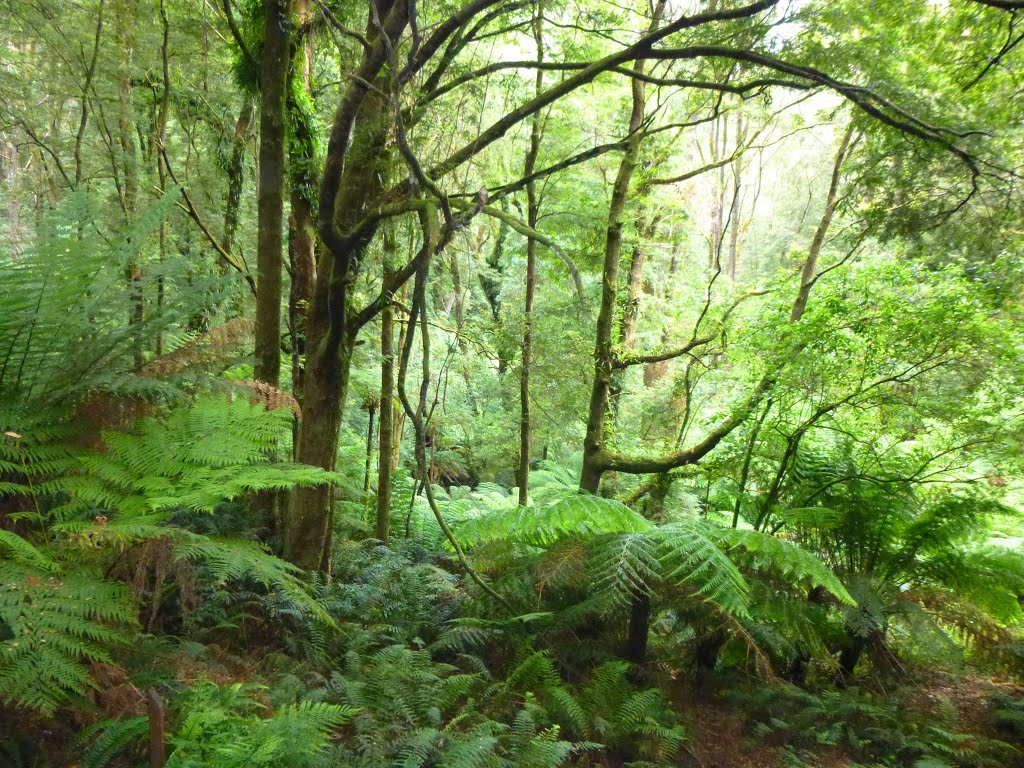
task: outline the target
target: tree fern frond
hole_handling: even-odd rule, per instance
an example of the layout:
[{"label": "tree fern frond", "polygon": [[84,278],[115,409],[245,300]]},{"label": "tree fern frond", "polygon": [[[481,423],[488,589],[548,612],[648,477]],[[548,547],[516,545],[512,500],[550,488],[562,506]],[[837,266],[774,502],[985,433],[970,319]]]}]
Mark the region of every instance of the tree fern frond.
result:
[{"label": "tree fern frond", "polygon": [[564,537],[587,536],[616,533],[637,533],[651,530],[654,525],[618,501],[581,493],[563,497],[554,503],[541,506],[520,506],[489,513],[469,520],[458,528],[460,541],[469,546],[491,542],[512,541],[545,547]]},{"label": "tree fern frond", "polygon": [[241,579],[249,579],[277,591],[311,615],[328,624],[333,624],[333,620],[320,603],[311,595],[309,586],[300,578],[301,571],[296,567],[270,554],[258,543],[230,538],[213,538],[192,534],[179,540],[174,547],[176,556],[189,561],[201,560],[209,568],[214,579],[223,582]]},{"label": "tree fern frond", "polygon": [[704,528],[710,538],[729,551],[741,550],[746,560],[756,569],[766,569],[774,571],[795,583],[824,588],[848,606],[856,602],[835,574],[813,553],[793,543],[762,532],[746,529],[735,529],[709,525]]},{"label": "tree fern frond", "polygon": [[660,574],[660,562],[658,556],[658,543],[652,536],[642,533],[631,533],[605,537],[595,545],[591,567],[595,575],[595,586],[597,594],[607,596],[610,607],[627,605],[638,595],[653,593]]},{"label": "tree fern frond", "polygon": [[708,600],[718,604],[723,610],[738,616],[746,616],[748,609],[749,586],[736,566],[712,538],[707,534],[707,527],[695,521],[682,521],[661,526],[649,534],[656,544],[664,580],[690,584]]}]

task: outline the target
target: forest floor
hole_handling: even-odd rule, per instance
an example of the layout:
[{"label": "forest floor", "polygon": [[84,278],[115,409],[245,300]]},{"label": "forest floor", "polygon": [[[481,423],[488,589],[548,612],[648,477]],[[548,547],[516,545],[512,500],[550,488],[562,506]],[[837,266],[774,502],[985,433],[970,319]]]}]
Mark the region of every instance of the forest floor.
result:
[{"label": "forest floor", "polygon": [[[760,737],[755,734],[755,722],[745,710],[725,694],[724,681],[698,683],[686,678],[677,678],[665,687],[688,735],[677,760],[680,768],[785,768],[792,764],[786,760],[786,742],[777,737]],[[945,672],[935,671],[915,680],[908,704],[920,712],[936,711],[947,700],[958,710],[957,730],[986,739],[1007,739],[1006,734],[995,731],[992,724],[993,695],[999,693],[1024,697],[1024,688],[996,678],[978,675],[955,676]],[[0,708],[0,735],[34,743],[44,759],[43,765],[75,767],[82,747],[74,736],[91,718],[78,722],[71,718],[42,718]],[[255,669],[230,653],[222,652],[214,645],[202,663],[183,655],[174,662],[177,680],[193,682],[200,678],[212,679],[221,684],[251,681]],[[820,768],[852,768],[857,765],[840,746],[823,745],[811,754],[801,753],[804,764]],[[1018,757],[1006,763],[1002,768],[1024,768],[1024,744],[1017,744]],[[107,708],[102,695],[95,703],[108,716],[122,716],[142,713],[133,709],[115,714]],[[15,763],[5,763],[5,753],[0,749],[0,767]],[[734,678],[728,686],[740,682]]]},{"label": "forest floor", "polygon": [[679,710],[683,713],[688,737],[681,753],[680,765],[686,768],[776,768],[784,765],[781,755],[781,748],[752,740],[750,736],[750,723],[745,714],[709,690],[687,685],[676,690],[675,697]]},{"label": "forest floor", "polygon": [[[681,753],[679,765],[683,768],[784,768],[788,765],[784,755],[786,744],[770,738],[759,738],[754,735],[754,724],[746,713],[709,686],[682,682],[673,691],[673,701],[685,724],[688,737]],[[942,700],[949,700],[958,712],[958,729],[982,738],[1006,740],[1006,734],[997,732],[992,727],[993,694],[1024,695],[1024,688],[1000,680],[976,676],[954,677],[948,673],[936,672],[920,682],[913,702],[922,712],[937,708]],[[857,764],[846,755],[841,747],[824,745],[814,753],[811,764],[818,768],[849,768]],[[1017,760],[1006,764],[1005,768],[1024,768],[1024,745],[1016,745],[1020,751]]]}]

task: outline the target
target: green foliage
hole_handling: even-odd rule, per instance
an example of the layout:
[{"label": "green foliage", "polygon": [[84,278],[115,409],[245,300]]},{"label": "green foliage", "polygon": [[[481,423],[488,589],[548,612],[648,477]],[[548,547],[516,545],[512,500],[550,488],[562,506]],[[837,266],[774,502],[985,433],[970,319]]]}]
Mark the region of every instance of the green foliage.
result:
[{"label": "green foliage", "polygon": [[1019,739],[1024,736],[1024,697],[999,694],[994,697],[995,710],[993,714],[997,725],[1011,735]]},{"label": "green foliage", "polygon": [[751,530],[709,527],[709,537],[728,552],[740,550],[741,558],[754,569],[775,572],[790,584],[809,588],[822,587],[847,605],[853,604],[854,600],[837,576],[811,551],[778,537]]},{"label": "green foliage", "polygon": [[[429,652],[391,645],[366,657],[352,650],[346,655],[345,668],[331,676],[322,695],[359,709],[352,722],[353,737],[347,744],[336,748],[333,759],[356,768],[382,768],[389,765],[427,766],[440,765],[462,768],[485,768],[524,765],[552,768],[563,764],[574,752],[587,746],[559,740],[559,727],[547,724],[542,711],[526,702],[519,707],[503,698],[496,699],[494,686],[487,687],[488,672],[472,657],[461,658],[468,670],[434,661]],[[512,706],[495,709],[502,702]]]},{"label": "green foliage", "polygon": [[[68,396],[102,386],[108,388],[139,387],[144,381],[128,381],[127,374],[133,365],[132,356],[143,338],[186,323],[191,314],[217,297],[220,280],[193,280],[192,292],[178,303],[147,314],[139,325],[125,325],[118,316],[129,305],[132,283],[123,279],[126,266],[138,258],[141,244],[152,238],[176,205],[178,195],[172,191],[144,209],[115,239],[105,238],[97,222],[101,217],[94,197],[85,191],[67,196],[45,219],[34,247],[13,261],[5,261],[0,273],[0,394],[6,404],[40,401],[51,405]],[[186,279],[186,262],[172,259],[148,272],[145,280],[172,282]]]},{"label": "green foliage", "polygon": [[126,588],[83,572],[52,573],[0,560],[0,629],[6,636],[0,642],[0,694],[8,702],[51,713],[71,694],[83,694],[89,685],[88,661],[110,662],[109,647],[126,641],[122,628],[135,620],[134,607]]},{"label": "green foliage", "polygon": [[956,712],[948,700],[940,700],[935,712],[921,712],[900,703],[901,692],[894,692],[881,696],[856,688],[823,691],[820,695],[791,686],[762,688],[752,693],[736,694],[733,699],[748,707],[759,721],[755,731],[760,735],[783,739],[797,765],[807,765],[801,759],[812,759],[808,750],[817,745],[840,746],[860,765],[924,768],[976,768],[1000,766],[1015,750],[1000,741],[982,739],[955,730]]},{"label": "green foliage", "polygon": [[356,713],[355,709],[319,702],[305,702],[280,708],[268,717],[261,717],[264,708],[254,699],[258,686],[238,684],[221,687],[206,681],[201,681],[189,689],[182,706],[184,714],[181,723],[169,738],[171,753],[166,764],[171,768],[243,768],[247,766],[282,766],[286,768],[312,768],[325,751],[332,734]]},{"label": "green foliage", "polygon": [[149,733],[148,717],[139,716],[119,720],[101,720],[82,730],[77,737],[78,744],[85,745],[81,758],[83,768],[107,768],[118,756],[130,751],[137,751],[137,747]]},{"label": "green foliage", "polygon": [[212,513],[219,504],[250,492],[284,490],[299,485],[313,486],[332,482],[335,475],[315,467],[272,462],[267,455],[280,445],[281,436],[291,427],[291,414],[285,410],[266,411],[262,405],[252,405],[246,399],[205,396],[188,405],[171,410],[164,418],[141,419],[133,433],[103,432],[105,453],[80,453],[78,457],[84,471],[61,482],[57,489],[69,494],[72,499],[55,510],[56,516],[72,517],[96,510],[117,514],[117,521],[148,520],[182,509]]},{"label": "green foliage", "polygon": [[291,419],[243,401],[208,396],[159,418],[142,419],[133,433],[104,432],[105,453],[69,448],[61,443],[68,431],[25,428],[21,438],[5,438],[2,444],[9,471],[22,480],[4,487],[32,500],[34,509],[9,516],[26,522],[34,533],[27,535],[0,529],[0,573],[3,583],[0,601],[0,621],[14,637],[3,640],[0,667],[4,698],[49,713],[70,694],[82,694],[89,684],[88,661],[110,661],[109,646],[125,642],[125,632],[136,620],[136,605],[126,587],[94,575],[107,559],[148,542],[166,542],[175,560],[202,566],[200,590],[231,583],[259,585],[269,605],[271,589],[297,613],[330,625],[330,616],[312,596],[298,569],[268,553],[262,545],[241,539],[203,535],[171,522],[173,514],[214,512],[225,501],[248,492],[330,482],[333,476],[320,469],[271,463],[266,453],[278,444]]}]

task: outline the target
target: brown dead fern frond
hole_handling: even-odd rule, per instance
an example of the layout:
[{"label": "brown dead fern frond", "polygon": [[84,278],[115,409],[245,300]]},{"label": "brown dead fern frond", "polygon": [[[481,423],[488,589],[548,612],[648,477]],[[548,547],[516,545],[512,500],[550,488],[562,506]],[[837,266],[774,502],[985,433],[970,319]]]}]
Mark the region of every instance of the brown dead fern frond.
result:
[{"label": "brown dead fern frond", "polygon": [[187,369],[215,367],[235,354],[241,344],[250,338],[254,329],[254,321],[242,318],[235,318],[192,339],[179,348],[148,363],[138,370],[139,375],[154,378],[158,378],[175,375]]},{"label": "brown dead fern frond", "polygon": [[250,393],[249,398],[252,403],[263,403],[267,410],[276,410],[282,408],[289,408],[297,417],[301,418],[301,409],[296,399],[288,392],[265,382],[254,380],[243,380],[234,382],[236,386],[244,388]]}]

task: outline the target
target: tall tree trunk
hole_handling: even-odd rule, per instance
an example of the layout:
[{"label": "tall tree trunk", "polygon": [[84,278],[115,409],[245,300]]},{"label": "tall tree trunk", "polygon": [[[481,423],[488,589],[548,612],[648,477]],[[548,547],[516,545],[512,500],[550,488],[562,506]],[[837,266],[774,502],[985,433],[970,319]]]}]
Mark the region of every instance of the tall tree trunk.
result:
[{"label": "tall tree trunk", "polygon": [[[629,123],[629,137],[613,186],[608,218],[602,279],[602,293],[596,331],[595,368],[586,431],[580,489],[592,493],[599,492],[603,469],[600,453],[605,450],[606,430],[616,357],[613,340],[626,203],[640,154],[643,124],[646,108],[646,91],[644,82],[638,77],[632,80],[632,105]],[[638,663],[645,659],[651,614],[650,594],[641,593],[634,596],[630,612],[627,644],[624,652],[627,658]],[[650,23],[650,31],[657,30],[667,0],[659,0]],[[644,75],[645,61],[639,58],[632,66],[638,76]]]},{"label": "tall tree trunk", "polygon": [[104,1],[100,0],[97,9],[97,20],[92,53],[90,61],[86,68],[85,77],[82,86],[79,125],[77,130],[74,153],[75,165],[75,189],[79,188],[84,179],[82,149],[89,118],[89,96],[96,70],[101,41],[104,16]]},{"label": "tall tree trunk", "polygon": [[[259,184],[257,206],[257,278],[254,365],[253,378],[276,387],[280,384],[281,356],[281,319],[286,126],[285,122],[290,38],[289,0],[264,0],[264,42],[260,85],[261,91],[259,169]],[[281,494],[271,491],[257,493],[253,503],[256,513],[265,520],[268,538],[279,528]]]},{"label": "tall tree trunk", "polygon": [[[531,237],[527,239],[527,260],[520,386],[520,448],[517,472],[518,504],[525,507],[528,502],[528,495],[531,441],[530,389],[529,384],[532,351],[533,311],[536,282],[536,266],[537,244],[535,238]],[[539,151],[541,138],[541,119],[539,111],[532,116],[529,146],[524,165],[524,177],[530,178],[534,172]],[[539,204],[535,181],[530,180],[526,186],[528,202],[527,223],[531,230],[536,230],[539,216]],[[537,60],[543,62],[544,54],[540,5],[537,5],[533,22],[533,29],[537,52]],[[541,95],[543,88],[543,69],[537,68],[535,80],[535,95]]]},{"label": "tall tree trunk", "polygon": [[[162,39],[161,52],[163,88],[159,110],[154,129],[152,143],[154,147],[152,154],[157,165],[160,193],[162,197],[167,192],[167,170],[161,159],[165,141],[169,109],[171,84],[169,66],[169,38],[170,24],[164,0],[160,0],[159,9],[162,27]],[[165,284],[163,272],[163,265],[166,260],[168,224],[165,218],[160,224],[159,235],[159,258],[161,265],[157,281],[157,313],[162,313],[165,297]],[[155,353],[157,357],[163,356],[163,331],[158,331]]]},{"label": "tall tree trunk", "polygon": [[394,307],[391,301],[387,301],[381,312],[381,376],[380,409],[378,448],[378,477],[376,507],[376,537],[387,545],[389,541],[390,531],[392,474],[394,466],[393,448],[394,432],[394,384],[395,380],[394,355]]},{"label": "tall tree trunk", "polygon": [[370,475],[372,463],[373,451],[373,440],[375,415],[378,407],[378,403],[372,400],[365,403],[366,408],[368,415],[368,424],[366,437],[365,458],[365,464],[363,488],[363,493],[368,495],[370,486]]},{"label": "tall tree trunk", "polygon": [[791,311],[790,322],[795,323],[800,321],[806,308],[810,293],[816,280],[815,274],[818,260],[833,218],[839,203],[839,191],[842,175],[842,167],[850,151],[855,144],[853,123],[845,131],[834,161],[824,212],[812,240],[801,273],[801,282],[797,297]]},{"label": "tall tree trunk", "polygon": [[[505,245],[510,228],[506,221],[500,220],[494,246],[486,260],[489,272],[480,272],[480,283],[491,312],[492,320],[495,331],[501,328],[501,280],[503,272],[502,259]],[[500,343],[495,346],[498,359],[498,371],[499,377],[505,374],[508,367],[508,355],[504,344]],[[503,212],[507,210],[508,203],[506,197],[501,197],[500,204]]]},{"label": "tall tree trunk", "polygon": [[287,90],[290,18],[288,0],[264,0],[264,43],[261,74],[261,92],[257,250],[257,294],[256,298],[254,379],[276,386],[280,383],[281,339],[280,317],[281,313],[283,250],[283,214],[285,171],[285,104]]},{"label": "tall tree trunk", "polygon": [[[313,38],[308,32],[303,37],[293,60],[291,79],[297,78],[304,93],[303,105],[294,98],[287,99],[292,133],[290,165],[290,177],[289,258],[291,279],[288,312],[292,354],[292,387],[297,400],[301,403],[304,371],[301,363],[306,353],[306,315],[314,287],[316,264],[316,234],[315,217],[318,171],[316,164],[316,128],[307,105],[312,103]],[[310,0],[297,0],[298,28],[306,30],[310,17]]]},{"label": "tall tree trunk", "polygon": [[6,212],[11,255],[13,261],[17,261],[23,250],[23,237],[21,217],[21,208],[17,192],[18,178],[21,171],[18,147],[12,127],[8,137],[3,141],[3,150],[0,154],[0,174],[4,176],[6,195]]},{"label": "tall tree trunk", "polygon": [[[741,215],[743,204],[743,182],[744,164],[743,157],[739,156],[733,161],[732,166],[733,187],[732,192],[732,214],[729,221],[729,233],[730,237],[727,267],[727,273],[730,281],[736,282],[740,249],[740,240],[742,232]],[[744,144],[746,136],[746,125],[741,113],[737,118],[735,143],[737,153]]]},{"label": "tall tree trunk", "polygon": [[[333,471],[336,465],[337,446],[342,414],[348,394],[349,373],[354,340],[346,338],[326,355],[324,340],[316,337],[311,326],[308,342],[312,348],[318,341],[321,351],[308,361],[304,380],[302,406],[303,414],[298,436],[297,461]],[[333,489],[328,485],[312,488],[296,487],[290,495],[285,537],[284,554],[289,561],[307,570],[328,570],[331,527],[333,523]]]},{"label": "tall tree trunk", "polygon": [[[302,392],[303,416],[298,435],[296,457],[299,462],[334,470],[341,419],[348,393],[349,371],[357,334],[367,319],[352,304],[351,288],[368,245],[377,232],[376,224],[359,229],[357,234],[349,234],[369,211],[379,203],[388,161],[387,143],[391,137],[390,106],[382,96],[390,81],[383,50],[372,44],[364,53],[359,67],[360,77],[351,83],[337,110],[330,137],[319,198],[319,232],[324,245],[317,263],[316,278],[306,322],[307,363]],[[333,490],[328,485],[315,488],[295,488],[290,496],[284,554],[289,561],[307,570],[318,569],[330,576],[333,522]],[[381,28],[395,41],[407,26],[409,5],[378,0],[373,10],[381,25],[369,22],[366,37],[375,42]]]}]

